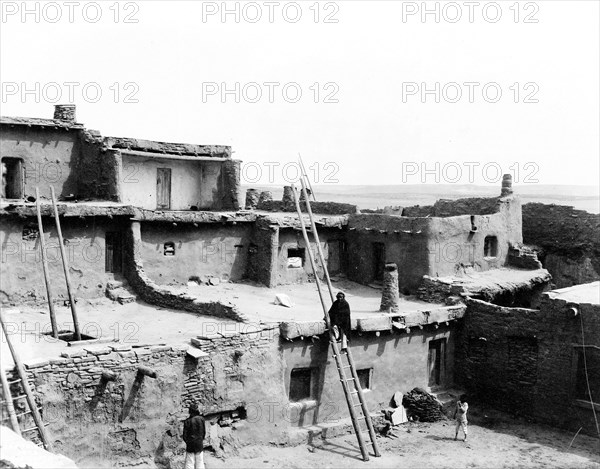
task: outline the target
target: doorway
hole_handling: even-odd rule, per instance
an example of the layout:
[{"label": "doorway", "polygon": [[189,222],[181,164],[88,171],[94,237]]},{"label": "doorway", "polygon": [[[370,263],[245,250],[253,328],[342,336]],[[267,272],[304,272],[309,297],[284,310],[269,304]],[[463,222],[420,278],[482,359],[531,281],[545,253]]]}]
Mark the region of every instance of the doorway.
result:
[{"label": "doorway", "polygon": [[429,386],[432,388],[442,386],[445,380],[445,366],[446,344],[446,338],[433,340],[429,341],[428,368]]},{"label": "doorway", "polygon": [[1,196],[7,199],[21,199],[24,197],[23,190],[24,181],[23,168],[23,161],[19,158],[6,157],[1,160],[2,179]]},{"label": "doorway", "polygon": [[122,273],[122,234],[119,232],[106,232],[105,243],[105,271],[113,273]]},{"label": "doorway", "polygon": [[377,242],[372,244],[373,254],[373,263],[374,281],[383,281],[386,255],[385,254],[385,244]]}]

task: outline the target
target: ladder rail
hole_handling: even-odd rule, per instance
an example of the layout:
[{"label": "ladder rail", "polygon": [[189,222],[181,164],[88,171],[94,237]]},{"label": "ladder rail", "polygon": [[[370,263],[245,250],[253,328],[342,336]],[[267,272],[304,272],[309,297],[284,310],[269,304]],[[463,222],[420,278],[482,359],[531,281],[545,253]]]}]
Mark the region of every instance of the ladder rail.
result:
[{"label": "ladder rail", "polygon": [[313,201],[317,201],[315,193],[313,189],[312,184],[309,178],[300,153],[298,153],[300,170],[302,175],[301,180],[302,182],[302,179],[306,179],[307,182],[313,198]]},{"label": "ladder rail", "polygon": [[41,211],[41,204],[39,192],[39,188],[35,187],[36,201],[36,207],[38,226],[38,234],[40,245],[43,272],[47,296],[52,331],[52,335],[54,338],[58,338],[58,329],[54,307],[54,303],[49,274],[48,260],[47,259],[44,232]]},{"label": "ladder rail", "polygon": [[360,429],[354,408],[350,405],[351,397],[345,374],[342,368],[343,364],[332,329],[328,312],[323,295],[321,284],[317,274],[316,263],[312,252],[310,248],[310,243],[303,218],[296,189],[292,184],[292,191],[304,240],[306,244],[308,255],[313,272],[315,276],[315,280],[327,327],[329,332],[330,342],[332,346],[343,389],[348,405],[352,423],[356,434],[364,462],[369,460],[369,455],[367,451],[362,433]]},{"label": "ladder rail", "polygon": [[[45,426],[34,399],[32,391],[27,378],[25,370],[19,356],[13,346],[12,341],[7,331],[2,310],[0,308],[0,324],[14,362],[27,400],[34,421],[45,449],[52,452],[52,444],[46,431]],[[13,396],[9,394],[9,395],[4,398],[9,401]]]},{"label": "ladder rail", "polygon": [[71,308],[74,325],[74,330],[75,340],[79,341],[81,340],[81,336],[74,295],[69,271],[69,267],[66,254],[65,253],[64,243],[58,209],[56,199],[54,187],[50,186],[52,202],[58,238],[59,238],[59,245],[61,257],[65,278],[67,291]]},{"label": "ladder rail", "polygon": [[[355,387],[362,411],[365,417],[365,420],[373,448],[376,457],[381,456],[376,441],[374,428],[372,422],[358,377],[350,349],[348,347],[345,351],[354,382]],[[302,178],[300,179],[301,185],[306,207],[311,224],[311,228],[317,245],[317,251],[324,269],[326,281],[332,303],[334,301],[333,288],[326,264],[324,254],[322,250],[314,217],[306,191],[306,187]],[[330,328],[329,323],[327,328]]]},{"label": "ladder rail", "polygon": [[[21,435],[21,433],[17,418],[10,389],[4,368],[0,366],[0,378],[2,386],[2,390],[5,397],[7,409],[8,414],[11,426],[13,431],[19,435]],[[2,342],[4,342],[4,331],[2,328]]]}]

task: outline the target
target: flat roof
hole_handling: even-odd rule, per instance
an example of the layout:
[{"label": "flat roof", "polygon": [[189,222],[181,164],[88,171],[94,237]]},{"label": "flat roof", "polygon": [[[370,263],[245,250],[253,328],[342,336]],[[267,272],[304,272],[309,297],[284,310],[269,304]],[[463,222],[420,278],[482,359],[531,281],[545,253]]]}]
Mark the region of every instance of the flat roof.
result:
[{"label": "flat roof", "polygon": [[[187,287],[181,287],[178,292],[194,295],[207,302],[216,301],[235,304],[248,319],[244,324],[231,320],[151,305],[140,300],[122,305],[107,298],[89,300],[79,299],[77,309],[81,333],[99,337],[108,346],[116,339],[121,343],[133,346],[152,345],[189,345],[192,338],[214,334],[215,330],[229,331],[238,329],[237,325],[250,332],[269,326],[276,327],[283,322],[294,322],[323,321],[323,313],[315,283],[287,285],[269,288],[249,283],[224,283],[214,286],[200,286],[191,284]],[[3,315],[14,345],[23,362],[59,357],[61,352],[82,349],[93,344],[76,343],[71,347],[65,342],[40,334],[51,331],[47,304],[37,305],[25,305],[3,308]],[[379,311],[381,293],[379,289],[357,284],[344,279],[333,282],[334,292],[344,291],[351,308],[354,328],[358,319],[389,315]],[[407,315],[420,311],[431,311],[444,306],[425,302],[408,297],[401,297],[399,311],[393,315]],[[73,330],[70,308],[56,305],[55,309],[59,330]],[[0,345],[0,367],[12,368],[12,361],[7,345],[4,340]],[[290,308],[275,304],[275,295],[284,293],[289,296],[294,305]],[[331,305],[328,296],[326,304]]]},{"label": "flat roof", "polygon": [[545,294],[551,299],[558,299],[577,304],[585,304],[600,305],[600,281],[584,284],[583,284],[550,291]]}]

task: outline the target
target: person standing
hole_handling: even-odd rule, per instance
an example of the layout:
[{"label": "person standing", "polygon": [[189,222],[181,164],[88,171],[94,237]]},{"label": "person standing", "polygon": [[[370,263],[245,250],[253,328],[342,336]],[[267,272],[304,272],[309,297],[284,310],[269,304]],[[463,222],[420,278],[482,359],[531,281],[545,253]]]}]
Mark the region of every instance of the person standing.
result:
[{"label": "person standing", "polygon": [[336,298],[329,311],[330,322],[337,339],[341,336],[342,347],[340,348],[343,350],[347,348],[348,338],[351,328],[351,313],[349,304],[345,299],[345,294],[342,292],[338,292]]},{"label": "person standing", "polygon": [[467,396],[464,394],[460,396],[460,397],[457,403],[454,415],[456,422],[456,427],[455,436],[454,440],[457,440],[459,429],[460,431],[461,426],[464,434],[464,441],[467,441],[468,429],[467,413],[468,409]]},{"label": "person standing", "polygon": [[200,415],[197,403],[191,403],[189,407],[189,417],[184,421],[183,434],[183,439],[186,444],[186,448],[185,469],[205,469],[203,454],[203,441],[205,437],[205,419]]}]

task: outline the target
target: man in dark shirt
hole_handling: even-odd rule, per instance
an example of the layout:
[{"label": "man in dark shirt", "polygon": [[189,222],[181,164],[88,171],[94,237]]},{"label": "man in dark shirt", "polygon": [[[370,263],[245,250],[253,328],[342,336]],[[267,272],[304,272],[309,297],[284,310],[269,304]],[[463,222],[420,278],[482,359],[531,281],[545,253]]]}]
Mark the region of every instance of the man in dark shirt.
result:
[{"label": "man in dark shirt", "polygon": [[349,303],[345,299],[345,295],[342,291],[337,293],[336,298],[329,311],[331,326],[338,337],[341,336],[342,346],[342,350],[347,349],[348,336],[351,329],[351,315]]},{"label": "man in dark shirt", "polygon": [[186,450],[185,469],[205,469],[203,457],[203,441],[205,437],[205,419],[200,415],[197,403],[192,403],[189,407],[189,417],[184,421],[183,438],[186,444]]}]

